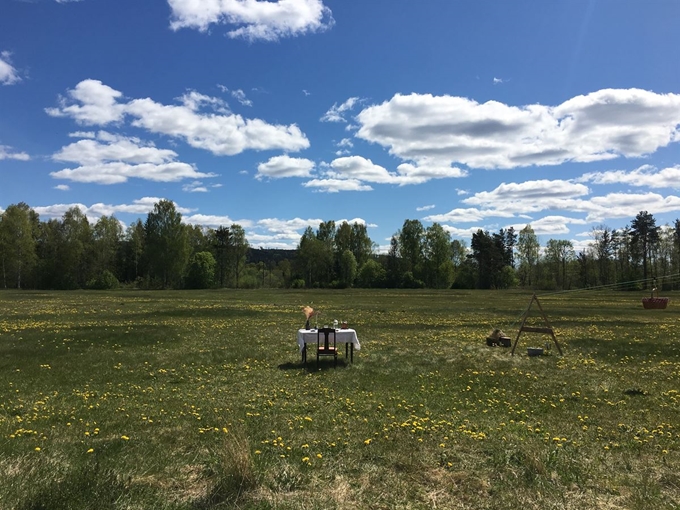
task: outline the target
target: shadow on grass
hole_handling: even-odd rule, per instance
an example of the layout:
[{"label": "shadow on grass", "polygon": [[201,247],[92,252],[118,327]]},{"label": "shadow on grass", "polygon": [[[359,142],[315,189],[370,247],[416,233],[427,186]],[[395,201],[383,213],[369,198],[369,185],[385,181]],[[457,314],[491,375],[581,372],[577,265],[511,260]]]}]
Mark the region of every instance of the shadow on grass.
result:
[{"label": "shadow on grass", "polygon": [[47,484],[39,487],[33,493],[28,495],[25,501],[19,506],[17,510],[61,510],[82,509],[103,510],[120,508],[122,502],[129,490],[127,484],[113,471],[109,469],[101,469],[98,463],[94,465],[85,465],[78,469],[67,473],[63,479],[54,480]]},{"label": "shadow on grass", "polygon": [[303,370],[310,373],[321,371],[333,370],[335,368],[346,368],[352,364],[347,360],[342,359],[338,357],[337,367],[335,366],[333,361],[326,360],[322,360],[317,368],[316,358],[308,360],[306,364],[302,361],[294,362],[287,362],[278,365],[278,370]]},{"label": "shadow on grass", "polygon": [[594,338],[569,339],[569,349],[573,355],[578,351],[588,354],[597,359],[605,359],[614,356],[621,357],[625,356],[638,357],[658,356],[660,353],[664,358],[676,359],[680,358],[680,342],[676,340],[671,340],[666,342],[658,341],[634,341],[630,339],[606,340]]}]

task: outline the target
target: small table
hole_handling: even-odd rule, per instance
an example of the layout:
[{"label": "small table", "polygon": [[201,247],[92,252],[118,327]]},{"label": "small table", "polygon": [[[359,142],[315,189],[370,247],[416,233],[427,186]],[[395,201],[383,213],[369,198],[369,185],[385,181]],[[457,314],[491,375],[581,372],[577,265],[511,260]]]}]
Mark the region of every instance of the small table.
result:
[{"label": "small table", "polygon": [[[345,358],[350,350],[350,361],[353,362],[353,349],[360,350],[361,346],[355,330],[350,328],[346,328],[344,329],[336,329],[336,343],[345,343]],[[311,343],[317,344],[317,329],[299,329],[297,335],[297,341],[303,362],[306,360],[306,344]]]}]

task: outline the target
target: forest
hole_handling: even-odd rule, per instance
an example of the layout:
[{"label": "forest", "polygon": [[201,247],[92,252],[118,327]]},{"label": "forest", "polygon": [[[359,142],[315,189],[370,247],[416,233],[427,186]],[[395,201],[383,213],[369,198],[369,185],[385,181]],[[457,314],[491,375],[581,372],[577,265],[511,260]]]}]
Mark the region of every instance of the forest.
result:
[{"label": "forest", "polygon": [[478,229],[467,242],[456,239],[438,222],[426,227],[418,219],[407,219],[391,239],[388,253],[379,253],[364,224],[326,221],[304,231],[295,250],[254,249],[249,245],[245,231],[238,223],[213,229],[184,223],[172,200],[159,200],[143,222],[140,218],[126,227],[113,216],[102,216],[92,223],[77,206],[67,210],[61,218],[42,221],[29,204],[21,203],[9,205],[0,216],[0,255],[2,287],[22,289],[112,289],[120,287],[145,289],[222,288],[420,288],[501,289],[519,287],[546,290],[565,290],[624,284],[631,289],[645,288],[652,278],[658,278],[665,291],[679,283],[672,277],[680,272],[680,220],[660,227],[651,213],[640,211],[629,225],[617,230],[601,224],[593,228],[587,249],[577,252],[570,240],[549,239],[543,247],[529,223],[518,232],[511,228],[490,232]]}]

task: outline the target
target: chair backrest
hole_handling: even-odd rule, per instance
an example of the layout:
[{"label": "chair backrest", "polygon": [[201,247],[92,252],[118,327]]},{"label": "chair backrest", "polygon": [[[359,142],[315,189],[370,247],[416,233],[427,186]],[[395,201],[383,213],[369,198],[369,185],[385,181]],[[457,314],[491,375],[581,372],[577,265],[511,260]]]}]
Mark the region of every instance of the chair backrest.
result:
[{"label": "chair backrest", "polygon": [[328,351],[329,347],[329,338],[331,334],[333,338],[332,342],[332,346],[335,347],[336,345],[336,330],[333,328],[319,328],[317,331],[317,341],[318,347],[321,347],[321,335],[323,335],[323,349]]}]

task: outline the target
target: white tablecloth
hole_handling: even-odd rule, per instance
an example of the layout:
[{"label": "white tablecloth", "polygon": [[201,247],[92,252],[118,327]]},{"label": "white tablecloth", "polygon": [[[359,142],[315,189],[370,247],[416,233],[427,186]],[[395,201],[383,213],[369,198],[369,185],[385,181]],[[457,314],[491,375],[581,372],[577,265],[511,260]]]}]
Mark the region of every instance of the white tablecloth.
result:
[{"label": "white tablecloth", "polygon": [[[343,343],[352,345],[355,350],[360,350],[361,346],[355,330],[347,328],[349,329],[336,329],[336,343],[338,344]],[[313,330],[299,329],[297,336],[297,340],[300,352],[302,352],[306,343],[317,343],[317,331]]]}]

